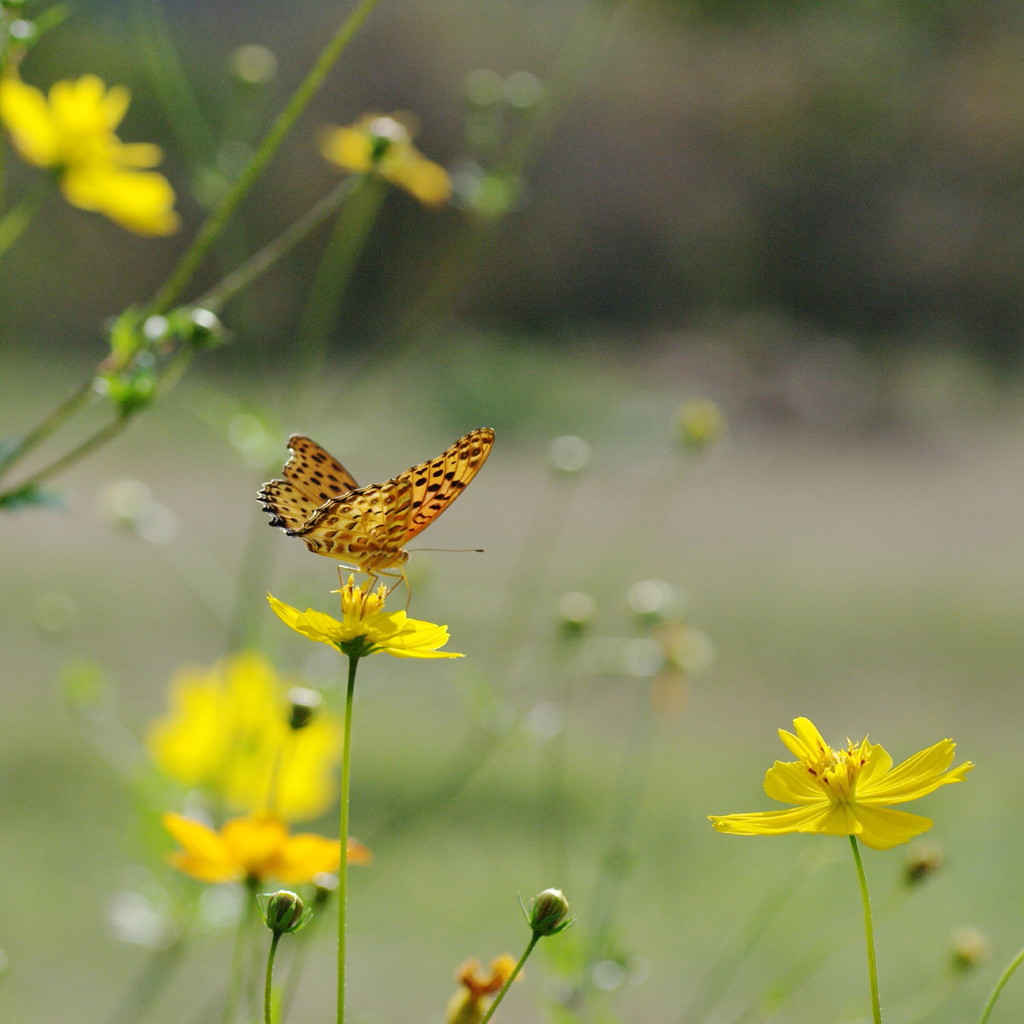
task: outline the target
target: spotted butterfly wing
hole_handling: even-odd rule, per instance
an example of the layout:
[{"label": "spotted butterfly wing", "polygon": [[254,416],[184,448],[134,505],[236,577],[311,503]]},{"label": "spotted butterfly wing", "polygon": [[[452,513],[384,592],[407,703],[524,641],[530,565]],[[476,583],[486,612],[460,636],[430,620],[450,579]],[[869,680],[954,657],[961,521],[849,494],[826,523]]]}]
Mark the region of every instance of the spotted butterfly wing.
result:
[{"label": "spotted butterfly wing", "polygon": [[350,473],[330,454],[309,438],[294,434],[287,443],[292,454],[282,469],[285,480],[274,480],[264,484],[259,493],[259,498],[265,510],[273,515],[269,525],[282,527],[289,532],[300,529],[314,512],[326,501],[357,489],[358,485]]},{"label": "spotted butterfly wing", "polygon": [[[321,471],[317,481],[329,477],[318,460],[305,457],[288,461],[301,479],[268,483],[260,493],[265,508],[273,515],[272,525],[283,526],[288,534],[301,537],[312,552],[354,564],[362,570],[372,572],[403,564],[408,556],[402,545],[422,531],[452,503],[478,472],[493,447],[494,433],[490,428],[481,428],[465,435],[439,456],[410,469],[385,483],[357,488],[329,497],[298,521],[309,509],[295,501],[294,492],[307,496],[311,491],[306,475],[312,462]],[[323,489],[312,487],[318,498]],[[342,468],[331,459],[336,470]]]}]

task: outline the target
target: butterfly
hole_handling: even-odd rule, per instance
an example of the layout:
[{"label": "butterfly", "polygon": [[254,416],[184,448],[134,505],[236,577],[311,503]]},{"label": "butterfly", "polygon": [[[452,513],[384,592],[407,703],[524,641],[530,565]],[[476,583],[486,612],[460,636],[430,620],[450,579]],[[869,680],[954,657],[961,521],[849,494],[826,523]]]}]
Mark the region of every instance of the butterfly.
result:
[{"label": "butterfly", "polygon": [[288,536],[299,536],[312,552],[344,562],[371,575],[404,565],[409,555],[403,546],[432,523],[460,494],[486,461],[494,442],[494,430],[481,427],[465,435],[435,458],[414,466],[385,483],[359,487],[350,473],[329,453],[306,436],[292,435],[287,444],[292,453],[283,468],[284,480],[272,480],[262,486],[258,498],[271,516],[270,525],[282,528]]}]

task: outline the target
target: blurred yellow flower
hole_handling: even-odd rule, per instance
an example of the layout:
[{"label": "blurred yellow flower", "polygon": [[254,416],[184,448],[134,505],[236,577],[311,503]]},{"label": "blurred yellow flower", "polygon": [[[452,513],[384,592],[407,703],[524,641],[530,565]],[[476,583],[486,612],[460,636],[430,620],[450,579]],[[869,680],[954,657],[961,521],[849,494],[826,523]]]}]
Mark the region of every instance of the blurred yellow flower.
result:
[{"label": "blurred yellow flower", "polygon": [[891,804],[906,802],[929,794],[942,785],[962,781],[974,765],[967,761],[946,774],[954,756],[955,742],[946,738],[907,759],[894,769],[892,758],[880,745],[869,743],[867,737],[857,745],[848,740],[846,749],[832,750],[807,718],[794,719],[795,734],[779,729],[781,741],[800,759],[794,762],[776,762],[765,776],[765,793],[774,800],[799,805],[793,809],[709,817],[717,831],[741,835],[774,835],[797,832],[855,836],[872,849],[887,849],[905,842],[931,827],[931,819],[890,808]]},{"label": "blurred yellow flower", "polygon": [[114,132],[126,113],[130,96],[126,88],[115,86],[108,90],[98,77],[88,74],[76,80],[59,81],[52,86],[48,97],[12,74],[0,79],[0,116],[21,156],[29,163],[55,171],[65,198],[79,208],[103,214],[121,226],[141,235],[167,235],[177,230],[180,221],[173,209],[175,194],[167,180],[159,173],[149,170],[162,160],[160,147],[150,144],[123,144]]},{"label": "blurred yellow flower", "polygon": [[[197,821],[173,812],[163,814],[163,824],[183,849],[171,855],[170,864],[200,881],[213,883],[243,881],[259,884],[269,879],[289,884],[311,882],[317,874],[338,871],[340,863],[340,841],[310,833],[290,834],[283,822],[271,815],[264,814],[228,820],[219,831]],[[368,864],[371,859],[370,851],[350,837],[348,841],[348,864]]]},{"label": "blurred yellow flower", "polygon": [[494,959],[487,974],[483,972],[478,961],[474,959],[466,962],[461,966],[456,976],[460,987],[449,1003],[446,1013],[446,1024],[479,1024],[494,997],[505,985],[515,969],[516,961],[512,956],[505,954]]},{"label": "blurred yellow flower", "polygon": [[285,624],[308,639],[338,647],[346,655],[358,657],[382,651],[398,657],[433,658],[463,657],[460,653],[438,651],[450,638],[446,627],[428,622],[409,618],[404,611],[386,612],[383,607],[388,590],[382,585],[374,592],[356,585],[352,575],[341,591],[342,620],[310,608],[303,613],[268,594],[268,600],[273,610]]},{"label": "blurred yellow flower", "polygon": [[375,172],[387,180],[405,189],[425,205],[439,205],[447,201],[451,192],[450,178],[444,168],[426,158],[411,142],[411,132],[397,115],[387,116],[369,113],[349,127],[331,127],[324,130],[320,143],[321,153],[329,161],[344,170],[359,173]]},{"label": "blurred yellow flower", "polygon": [[343,734],[338,719],[321,707],[300,730],[290,727],[289,686],[263,657],[255,653],[241,653],[209,667],[186,667],[172,680],[169,713],[151,725],[146,741],[160,771],[186,785],[203,789],[217,801],[247,813],[270,810],[289,821],[316,817],[330,806],[336,794],[335,767],[340,758]]}]

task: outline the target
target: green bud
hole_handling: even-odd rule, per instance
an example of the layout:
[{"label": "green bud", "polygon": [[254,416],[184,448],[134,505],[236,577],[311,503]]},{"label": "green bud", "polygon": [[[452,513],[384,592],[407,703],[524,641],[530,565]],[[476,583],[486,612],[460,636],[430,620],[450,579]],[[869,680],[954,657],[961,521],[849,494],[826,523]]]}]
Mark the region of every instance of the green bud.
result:
[{"label": "green bud", "polygon": [[964,971],[974,968],[992,957],[992,946],[987,937],[979,930],[970,925],[955,929],[950,938],[952,966],[957,970]]},{"label": "green bud", "polygon": [[674,424],[678,443],[688,452],[699,453],[720,439],[724,432],[726,424],[724,416],[719,406],[709,399],[695,398],[682,403],[676,411]]},{"label": "green bud", "polygon": [[574,638],[582,635],[588,630],[597,610],[596,601],[589,595],[583,592],[573,591],[562,595],[558,603],[558,613],[560,632],[564,638]]},{"label": "green bud", "polygon": [[314,905],[320,907],[327,903],[334,895],[340,883],[337,875],[329,872],[319,872],[311,878],[314,886]]},{"label": "green bud", "polygon": [[540,937],[552,936],[566,929],[574,922],[569,916],[569,904],[561,891],[556,889],[547,889],[534,897],[528,916],[528,922],[535,936]]},{"label": "green bud", "polygon": [[944,865],[944,856],[942,848],[935,843],[925,841],[916,844],[909,849],[906,855],[904,863],[904,882],[909,886],[919,884],[942,869]]},{"label": "green bud", "polygon": [[303,901],[296,893],[286,890],[280,890],[267,897],[263,909],[264,918],[268,928],[275,933],[291,933],[301,928],[310,917],[310,913],[306,911]]},{"label": "green bud", "polygon": [[294,731],[298,731],[306,727],[314,718],[322,702],[322,698],[317,691],[303,687],[293,687],[288,694],[288,699],[290,704],[289,717],[289,727]]}]

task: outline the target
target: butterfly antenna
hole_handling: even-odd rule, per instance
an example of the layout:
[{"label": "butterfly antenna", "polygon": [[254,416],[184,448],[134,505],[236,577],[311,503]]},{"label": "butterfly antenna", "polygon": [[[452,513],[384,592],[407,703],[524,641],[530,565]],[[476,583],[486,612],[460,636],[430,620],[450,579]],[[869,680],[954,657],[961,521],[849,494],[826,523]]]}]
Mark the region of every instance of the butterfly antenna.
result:
[{"label": "butterfly antenna", "polygon": [[471,549],[452,549],[430,548],[416,548],[414,549],[408,549],[412,552],[421,552],[425,551],[434,552],[459,553],[483,553],[486,549],[481,548]]}]

